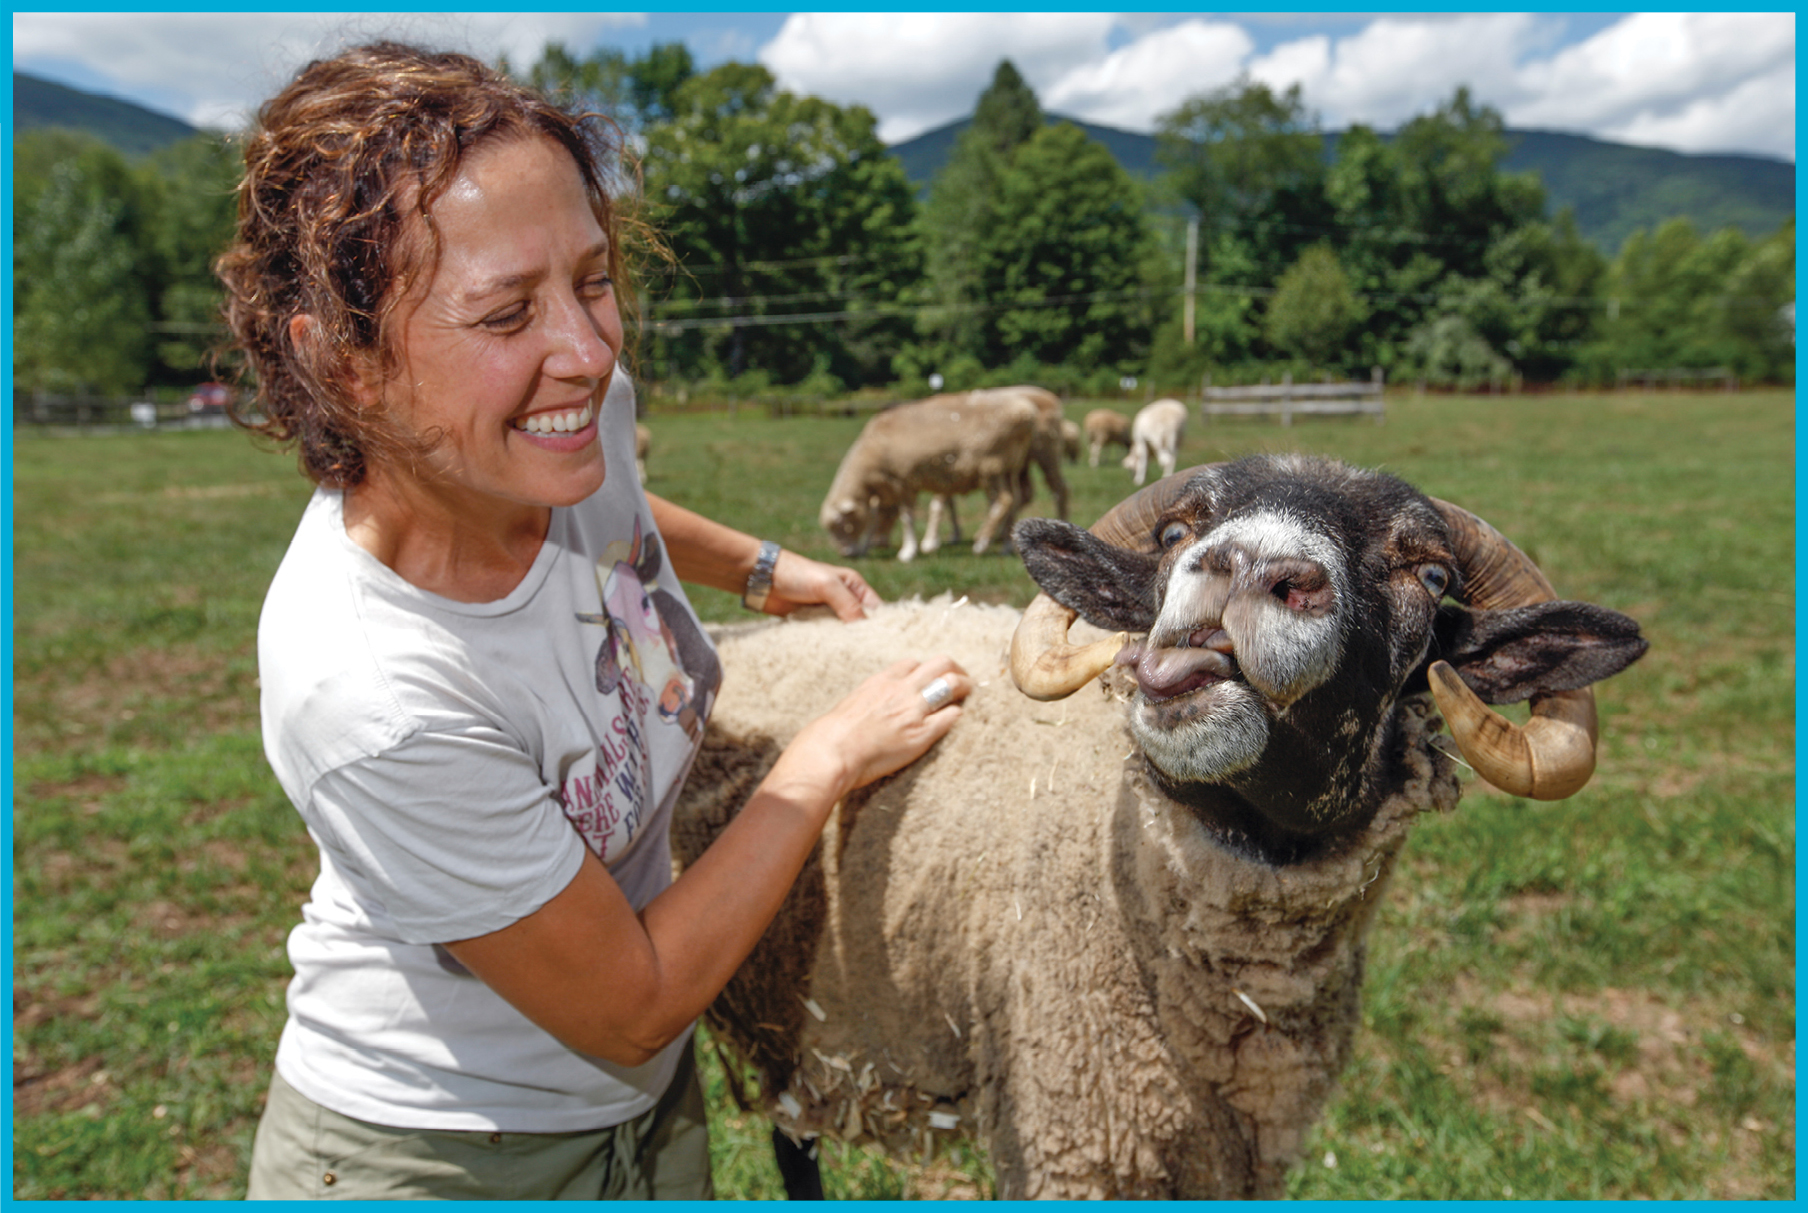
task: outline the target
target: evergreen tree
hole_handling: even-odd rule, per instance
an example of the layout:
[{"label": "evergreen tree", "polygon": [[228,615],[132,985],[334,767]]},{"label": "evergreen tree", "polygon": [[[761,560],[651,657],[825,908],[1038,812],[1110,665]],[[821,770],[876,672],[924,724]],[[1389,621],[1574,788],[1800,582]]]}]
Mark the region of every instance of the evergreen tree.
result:
[{"label": "evergreen tree", "polygon": [[1063,364],[1072,369],[1139,368],[1148,355],[1149,309],[1141,287],[1140,270],[1148,237],[1140,191],[1106,148],[1068,122],[1042,128],[1019,148],[1000,181],[995,214],[1002,220],[988,225],[978,256],[979,283],[989,306],[972,325],[986,366],[999,367],[1015,363]]},{"label": "evergreen tree", "polygon": [[990,86],[981,94],[969,126],[962,132],[946,162],[933,181],[921,216],[929,289],[942,310],[929,314],[924,335],[954,351],[978,354],[971,310],[982,302],[980,278],[982,255],[997,217],[1000,185],[1018,149],[1042,128],[1044,120],[1038,99],[1009,59],[1000,61]]}]

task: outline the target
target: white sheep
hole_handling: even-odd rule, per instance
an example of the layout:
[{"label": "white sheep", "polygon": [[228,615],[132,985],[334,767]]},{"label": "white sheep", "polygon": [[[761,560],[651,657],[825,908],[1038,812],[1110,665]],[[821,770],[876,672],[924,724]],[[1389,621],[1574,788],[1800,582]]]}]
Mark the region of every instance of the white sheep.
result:
[{"label": "white sheep", "polygon": [[1144,406],[1131,422],[1130,449],[1123,466],[1132,469],[1135,484],[1142,485],[1146,478],[1150,454],[1154,455],[1164,477],[1173,473],[1187,420],[1187,407],[1177,399],[1163,398]]}]

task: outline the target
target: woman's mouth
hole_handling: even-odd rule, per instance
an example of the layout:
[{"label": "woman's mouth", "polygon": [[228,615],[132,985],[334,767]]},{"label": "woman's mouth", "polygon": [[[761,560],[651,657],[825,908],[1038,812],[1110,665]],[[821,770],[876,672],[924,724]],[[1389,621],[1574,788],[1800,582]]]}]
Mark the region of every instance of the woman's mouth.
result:
[{"label": "woman's mouth", "polygon": [[516,419],[512,424],[514,428],[530,434],[551,435],[575,433],[589,426],[595,416],[595,407],[587,403],[577,408],[566,410],[549,410]]}]

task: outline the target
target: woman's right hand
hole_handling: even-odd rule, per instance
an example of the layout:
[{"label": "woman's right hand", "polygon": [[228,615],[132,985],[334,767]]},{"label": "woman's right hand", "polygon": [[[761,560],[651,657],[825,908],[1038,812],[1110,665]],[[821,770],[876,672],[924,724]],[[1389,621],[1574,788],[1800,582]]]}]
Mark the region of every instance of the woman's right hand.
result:
[{"label": "woman's right hand", "polygon": [[[786,751],[795,760],[828,760],[840,764],[840,796],[900,769],[917,759],[951,729],[962,713],[961,703],[974,687],[969,674],[950,658],[943,656],[921,662],[905,659],[868,678],[834,708],[801,730]],[[932,704],[923,692],[939,679],[949,688],[939,704]]]}]

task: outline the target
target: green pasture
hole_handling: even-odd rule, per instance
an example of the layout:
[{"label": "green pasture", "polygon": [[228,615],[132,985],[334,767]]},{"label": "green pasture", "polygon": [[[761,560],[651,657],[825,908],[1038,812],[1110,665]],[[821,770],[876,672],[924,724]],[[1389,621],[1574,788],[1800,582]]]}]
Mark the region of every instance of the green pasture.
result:
[{"label": "green pasture", "polygon": [[[1560,590],[1637,616],[1653,645],[1646,659],[1599,690],[1604,736],[1595,781],[1572,801],[1544,805],[1477,791],[1452,815],[1424,821],[1413,836],[1374,929],[1357,1052],[1290,1188],[1305,1198],[1741,1198],[1794,1196],[1794,396],[1755,393],[1392,398],[1386,425],[1345,419],[1191,425],[1182,462],[1297,448],[1383,466],[1486,517],[1533,554]],[[284,942],[316,868],[312,846],[261,758],[254,639],[260,600],[308,492],[290,460],[229,431],[50,438],[18,432],[15,444],[14,901],[14,1197],[237,1197],[283,1014]],[[770,417],[654,414],[651,489],[811,555],[829,556],[816,509],[858,419]],[[865,1198],[990,1195],[990,1174],[979,1151],[898,1161],[831,1147],[825,1170],[831,1195]],[[878,552],[860,566],[884,596],[957,592],[1022,605],[1032,587],[1014,558],[951,548],[904,566]],[[727,1196],[780,1196],[762,1122],[735,1112],[708,1049],[719,1189]],[[1088,522],[1131,487],[1114,459],[1099,469],[1068,465],[1076,521]],[[730,595],[697,592],[706,619],[737,618]],[[1098,401],[1069,402],[1075,420]]]}]

